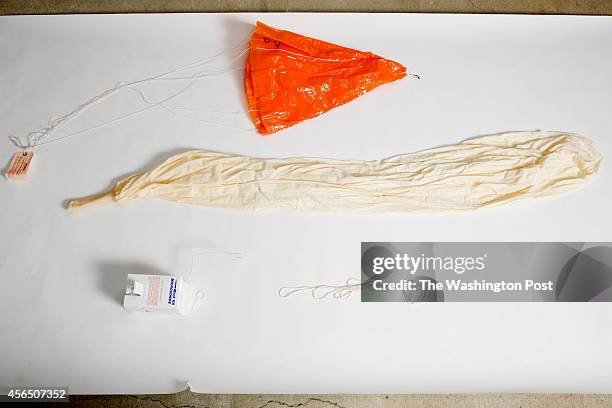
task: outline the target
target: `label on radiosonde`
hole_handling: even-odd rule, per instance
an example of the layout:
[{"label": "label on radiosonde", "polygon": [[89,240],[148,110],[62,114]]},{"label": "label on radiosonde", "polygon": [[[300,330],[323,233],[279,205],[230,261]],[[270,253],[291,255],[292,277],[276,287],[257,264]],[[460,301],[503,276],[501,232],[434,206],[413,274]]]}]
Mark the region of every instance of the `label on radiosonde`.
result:
[{"label": "label on radiosonde", "polygon": [[612,243],[594,243],[580,242],[568,243],[546,242],[361,242],[361,302],[608,302],[612,301]]}]

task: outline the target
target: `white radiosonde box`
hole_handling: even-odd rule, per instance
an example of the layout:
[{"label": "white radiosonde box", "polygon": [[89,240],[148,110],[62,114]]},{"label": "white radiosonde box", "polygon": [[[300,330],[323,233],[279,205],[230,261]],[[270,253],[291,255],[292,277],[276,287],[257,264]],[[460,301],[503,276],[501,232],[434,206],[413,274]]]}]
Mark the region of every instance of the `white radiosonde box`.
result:
[{"label": "white radiosonde box", "polygon": [[202,292],[185,283],[182,277],[166,275],[156,275],[128,274],[125,294],[123,303],[126,310],[131,311],[137,311],[171,313],[186,315],[191,313],[195,307],[196,303],[202,298]]}]

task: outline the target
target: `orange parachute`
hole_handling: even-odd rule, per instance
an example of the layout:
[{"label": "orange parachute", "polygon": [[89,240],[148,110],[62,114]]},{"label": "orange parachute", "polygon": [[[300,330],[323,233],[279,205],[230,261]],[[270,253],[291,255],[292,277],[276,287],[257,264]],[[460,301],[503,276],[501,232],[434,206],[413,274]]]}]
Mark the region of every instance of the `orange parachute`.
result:
[{"label": "orange parachute", "polygon": [[344,47],[286,31],[278,30],[258,22],[249,44],[249,54],[246,64],[245,85],[250,114],[260,134],[270,134],[294,125],[306,119],[312,118],[348,102],[380,85],[406,77],[406,68],[402,65],[369,52],[364,52]]}]

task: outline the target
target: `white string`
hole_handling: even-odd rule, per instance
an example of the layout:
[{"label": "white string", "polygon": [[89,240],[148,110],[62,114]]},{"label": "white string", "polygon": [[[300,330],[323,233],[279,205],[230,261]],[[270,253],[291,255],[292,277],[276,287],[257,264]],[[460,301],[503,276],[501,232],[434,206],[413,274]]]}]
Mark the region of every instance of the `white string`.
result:
[{"label": "white string", "polygon": [[360,280],[353,278],[348,278],[344,285],[325,285],[307,286],[285,287],[281,287],[278,293],[280,297],[286,298],[298,292],[310,291],[313,299],[321,300],[331,295],[334,299],[346,299],[350,297],[352,293],[360,290],[363,284]]},{"label": "white string", "polygon": [[[153,104],[148,106],[105,122],[99,124],[86,129],[74,132],[67,135],[50,140],[39,142],[33,146],[40,146],[62,140],[80,134],[114,123],[146,111],[156,107],[159,104]],[[189,88],[195,83],[191,82],[176,93],[162,100],[162,103],[172,99]]]},{"label": "white string", "polygon": [[[188,283],[193,272],[195,262],[195,258],[202,255],[214,255],[218,254],[225,255],[229,255],[236,259],[243,259],[243,255],[241,252],[219,251],[203,251],[192,254],[190,268],[188,274],[185,276],[183,276],[183,281]],[[192,314],[199,303],[204,301],[205,296],[205,292],[201,289],[197,289],[194,294],[194,297],[191,308],[184,316],[188,316]]]},{"label": "white string", "polygon": [[221,114],[243,114],[251,112],[256,110],[243,110],[227,111],[213,110],[206,108],[199,108],[179,106],[172,105],[167,107],[173,110],[184,110],[198,112],[214,113]]},{"label": "white string", "polygon": [[[254,127],[245,128],[228,125],[218,122],[213,121],[205,120],[191,116],[185,115],[180,114],[176,112],[174,107],[166,105],[164,102],[168,101],[170,99],[165,99],[161,101],[157,102],[153,102],[148,100],[144,94],[140,90],[133,88],[126,88],[126,90],[134,91],[139,96],[143,103],[151,105],[150,107],[160,107],[164,109],[169,113],[177,117],[185,118],[196,121],[217,126],[224,127],[246,131],[251,131],[253,132],[258,130]],[[220,110],[219,113],[227,113]],[[173,95],[171,99],[178,95]],[[235,113],[233,112],[227,112],[229,113]],[[242,111],[245,113],[247,111]]]},{"label": "white string", "polygon": [[193,302],[189,312],[186,313],[187,316],[192,314],[195,310],[195,309],[198,305],[200,302],[204,301],[205,295],[204,291],[200,289],[198,289],[195,293]]},{"label": "white string", "polygon": [[243,254],[240,252],[235,252],[219,250],[220,251],[213,250],[209,251],[203,251],[192,254],[190,268],[188,273],[186,277],[183,278],[188,282],[192,275],[194,267],[195,262],[195,258],[204,255],[227,255],[232,257],[235,259],[243,260]]},{"label": "white string", "polygon": [[[220,73],[226,73],[232,71],[232,69],[226,69],[212,72],[211,75],[206,75],[202,72],[195,74],[190,77],[180,78],[176,78],[179,80],[186,79],[190,79],[191,81],[188,85],[170,96],[158,102],[149,102],[142,92],[130,86],[125,86],[124,90],[136,91],[140,95],[143,102],[148,103],[150,106],[97,125],[89,128],[78,131],[62,137],[47,141],[43,143],[38,143],[37,145],[47,144],[79,134],[119,121],[143,112],[155,107],[161,107],[166,108],[164,103],[183,93],[193,85],[200,79],[207,76],[217,75]],[[170,111],[170,113],[187,118],[205,123],[247,131],[256,131],[256,128],[239,128],[211,121],[198,120],[197,118],[181,115],[177,115],[173,112]],[[237,59],[245,53],[248,49],[242,52],[231,61],[230,65],[234,63]]]},{"label": "white string", "polygon": [[[175,69],[167,72],[131,82],[117,82],[115,86],[102,92],[79,105],[69,113],[62,116],[54,115],[49,119],[47,126],[28,133],[25,137],[25,142],[19,137],[12,135],[8,137],[10,142],[14,144],[17,148],[24,150],[63,139],[95,129],[118,121],[143,112],[154,107],[159,106],[184,92],[196,81],[204,77],[222,74],[232,71],[234,69],[224,69],[216,71],[200,71],[190,76],[180,77],[169,77],[170,75],[179,73],[209,64],[224,54],[232,52],[246,43],[249,39],[245,39],[235,46],[210,57]],[[90,107],[111,96],[123,90],[149,82],[163,80],[191,80],[190,84],[176,93],[158,103],[150,105],[146,107],[103,123],[94,126],[56,139],[43,142],[43,140],[49,137],[64,126],[81,113]],[[248,51],[248,47],[240,52],[229,64],[229,67]]]}]

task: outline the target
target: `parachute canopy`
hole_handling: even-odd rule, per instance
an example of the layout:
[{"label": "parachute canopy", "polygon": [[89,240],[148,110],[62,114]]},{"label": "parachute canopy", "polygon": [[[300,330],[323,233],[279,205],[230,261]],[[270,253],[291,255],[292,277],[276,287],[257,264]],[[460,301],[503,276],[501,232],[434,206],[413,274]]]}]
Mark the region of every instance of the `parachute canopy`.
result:
[{"label": "parachute canopy", "polygon": [[278,30],[258,22],[249,43],[249,54],[246,64],[245,86],[250,113],[260,134],[270,134],[294,125],[306,119],[312,118],[340,105],[348,102],[380,85],[406,77],[406,68],[402,65],[369,52],[364,52],[344,47],[286,31]]}]

